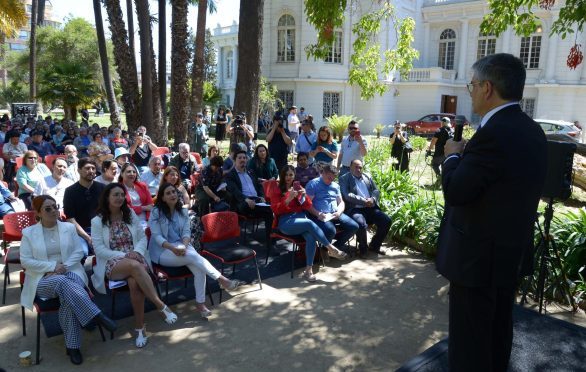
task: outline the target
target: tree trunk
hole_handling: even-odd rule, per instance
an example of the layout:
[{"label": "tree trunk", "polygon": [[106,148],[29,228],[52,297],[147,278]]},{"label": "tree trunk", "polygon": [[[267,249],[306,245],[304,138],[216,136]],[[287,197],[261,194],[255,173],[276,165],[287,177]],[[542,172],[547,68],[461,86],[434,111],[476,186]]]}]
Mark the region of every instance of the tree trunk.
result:
[{"label": "tree trunk", "polygon": [[129,45],[127,43],[127,35],[120,5],[120,0],[105,0],[106,9],[107,9],[112,40],[114,47],[113,49],[117,72],[119,76],[122,92],[122,101],[126,115],[127,126],[129,131],[135,131],[141,125],[140,104],[140,96],[138,84],[135,54],[131,52]]},{"label": "tree trunk", "polygon": [[121,126],[120,118],[116,101],[113,87],[109,69],[108,59],[106,45],[101,8],[101,0],[93,0],[94,13],[95,17],[96,29],[100,58],[104,81],[104,87],[106,92],[110,115],[110,120],[113,125],[117,126]]},{"label": "tree trunk", "polygon": [[141,91],[142,95],[141,104],[141,111],[142,123],[148,130],[153,128],[153,114],[152,105],[153,101],[152,82],[152,77],[151,73],[152,69],[151,36],[151,31],[149,7],[147,0],[135,0],[139,29],[141,64]]},{"label": "tree trunk", "polygon": [[36,96],[36,27],[38,4],[38,0],[32,0],[31,13],[30,39],[29,42],[30,51],[29,62],[29,102],[35,102]]},{"label": "tree trunk", "polygon": [[260,71],[262,48],[262,36],[263,12],[264,0],[240,0],[240,14],[239,18],[238,49],[238,66],[234,105],[234,112],[238,113],[243,111],[247,113],[248,123],[254,127],[255,132],[258,130],[257,125],[259,102],[259,96],[261,76]]},{"label": "tree trunk", "polygon": [[[167,128],[167,108],[166,101],[167,95],[166,72],[166,6],[166,0],[158,0],[159,10],[159,64],[158,62],[159,74],[158,82],[159,84],[159,96],[161,108],[161,113],[163,129]],[[167,137],[166,130],[164,130],[163,137]]]},{"label": "tree trunk", "polygon": [[188,79],[187,65],[190,57],[187,46],[188,34],[187,16],[188,16],[188,0],[171,0],[172,10],[172,48],[173,52],[171,55],[171,99],[170,124],[173,129],[174,143],[175,146],[187,140],[187,129],[189,110],[189,94],[187,85]]},{"label": "tree trunk", "polygon": [[38,5],[37,22],[37,26],[43,26],[44,24],[45,10],[45,6],[46,0],[38,0]]},{"label": "tree trunk", "polygon": [[134,60],[136,55],[135,52],[134,31],[133,8],[133,4],[132,0],[126,0],[126,5],[128,32],[128,44]]},{"label": "tree trunk", "polygon": [[151,67],[152,111],[153,118],[151,127],[147,127],[150,137],[160,146],[166,146],[168,139],[162,134],[167,132],[163,125],[162,118],[162,112],[159,94],[159,85],[157,76],[156,61],[156,56],[154,50],[154,44],[151,33],[150,42]]},{"label": "tree trunk", "polygon": [[192,85],[190,107],[190,121],[194,122],[197,113],[202,111],[203,99],[203,84],[204,66],[205,60],[204,56],[205,38],[205,26],[207,15],[207,0],[198,0],[198,14],[195,43],[193,64],[192,69]]}]

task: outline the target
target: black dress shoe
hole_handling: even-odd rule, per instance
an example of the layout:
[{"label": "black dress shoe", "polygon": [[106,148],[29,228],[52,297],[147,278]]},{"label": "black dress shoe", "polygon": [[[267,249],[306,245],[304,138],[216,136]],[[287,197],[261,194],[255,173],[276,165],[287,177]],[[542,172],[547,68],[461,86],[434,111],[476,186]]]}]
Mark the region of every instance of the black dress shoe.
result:
[{"label": "black dress shoe", "polygon": [[100,325],[104,327],[107,331],[111,332],[115,332],[117,328],[117,324],[115,321],[108,317],[102,312],[99,312],[94,319],[95,322]]},{"label": "black dress shoe", "polygon": [[370,249],[370,251],[374,252],[380,255],[385,255],[386,253],[379,248],[378,250]]},{"label": "black dress shoe", "polygon": [[66,350],[66,354],[70,356],[70,360],[73,364],[78,365],[82,364],[83,360],[82,353],[81,355],[80,349],[73,349],[67,348]]}]

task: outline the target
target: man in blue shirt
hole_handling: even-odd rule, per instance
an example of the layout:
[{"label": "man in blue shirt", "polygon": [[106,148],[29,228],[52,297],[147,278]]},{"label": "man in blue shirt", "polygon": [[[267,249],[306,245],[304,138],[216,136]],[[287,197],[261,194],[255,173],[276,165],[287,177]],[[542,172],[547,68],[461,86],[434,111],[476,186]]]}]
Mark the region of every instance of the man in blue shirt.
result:
[{"label": "man in blue shirt", "polygon": [[[336,237],[336,241],[333,245],[342,250],[349,239],[355,234],[359,227],[357,223],[351,218],[343,213],[345,208],[345,204],[342,198],[339,185],[334,180],[338,172],[336,167],[332,164],[323,164],[320,177],[309,181],[306,186],[306,194],[311,198],[313,206],[309,211],[312,216],[310,217],[322,230],[330,242]],[[341,229],[340,233],[336,236],[336,226]]]},{"label": "man in blue shirt", "polygon": [[37,152],[40,157],[43,158],[47,155],[54,153],[52,145],[43,139],[43,132],[39,130],[36,130],[32,132],[31,131],[32,143],[28,146],[29,150],[33,150]]}]

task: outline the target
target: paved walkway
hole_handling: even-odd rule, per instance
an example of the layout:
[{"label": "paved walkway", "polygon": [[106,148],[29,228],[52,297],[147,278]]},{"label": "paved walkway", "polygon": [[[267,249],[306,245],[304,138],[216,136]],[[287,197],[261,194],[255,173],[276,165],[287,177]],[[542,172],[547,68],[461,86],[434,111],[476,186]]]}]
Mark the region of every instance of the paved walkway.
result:
[{"label": "paved walkway", "polygon": [[[180,319],[177,324],[168,327],[154,311],[146,315],[148,329],[152,332],[149,345],[141,350],[135,349],[130,331],[133,327],[132,318],[120,320],[116,340],[101,343],[98,332],[85,332],[82,350],[85,360],[82,368],[86,371],[322,371],[391,371],[447,335],[447,282],[436,273],[432,263],[422,258],[396,250],[389,250],[389,255],[362,261],[356,260],[342,264],[333,260],[317,273],[319,280],[316,284],[305,283],[298,278],[290,279],[289,273],[263,281],[263,291],[254,285],[244,286],[224,303],[213,308],[214,315],[207,321],[199,319],[194,310],[193,302],[185,302],[175,307]],[[0,308],[0,366],[11,372],[18,369],[18,353],[24,350],[34,351],[35,325],[33,313],[27,311],[28,336],[22,338],[20,324],[20,307],[16,305],[18,290],[14,285],[9,292],[8,305]],[[48,339],[42,332],[41,339],[42,364],[29,369],[36,371],[80,371],[66,358],[62,335]],[[11,276],[16,282],[17,274]]]}]

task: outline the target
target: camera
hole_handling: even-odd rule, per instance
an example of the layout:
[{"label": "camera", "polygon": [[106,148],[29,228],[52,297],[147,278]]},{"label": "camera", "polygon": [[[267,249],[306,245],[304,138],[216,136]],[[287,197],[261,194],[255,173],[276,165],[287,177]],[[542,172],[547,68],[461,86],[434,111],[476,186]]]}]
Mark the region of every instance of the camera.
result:
[{"label": "camera", "polygon": [[239,116],[236,116],[234,121],[234,125],[238,127],[243,125],[244,122],[242,116],[238,115]]}]

